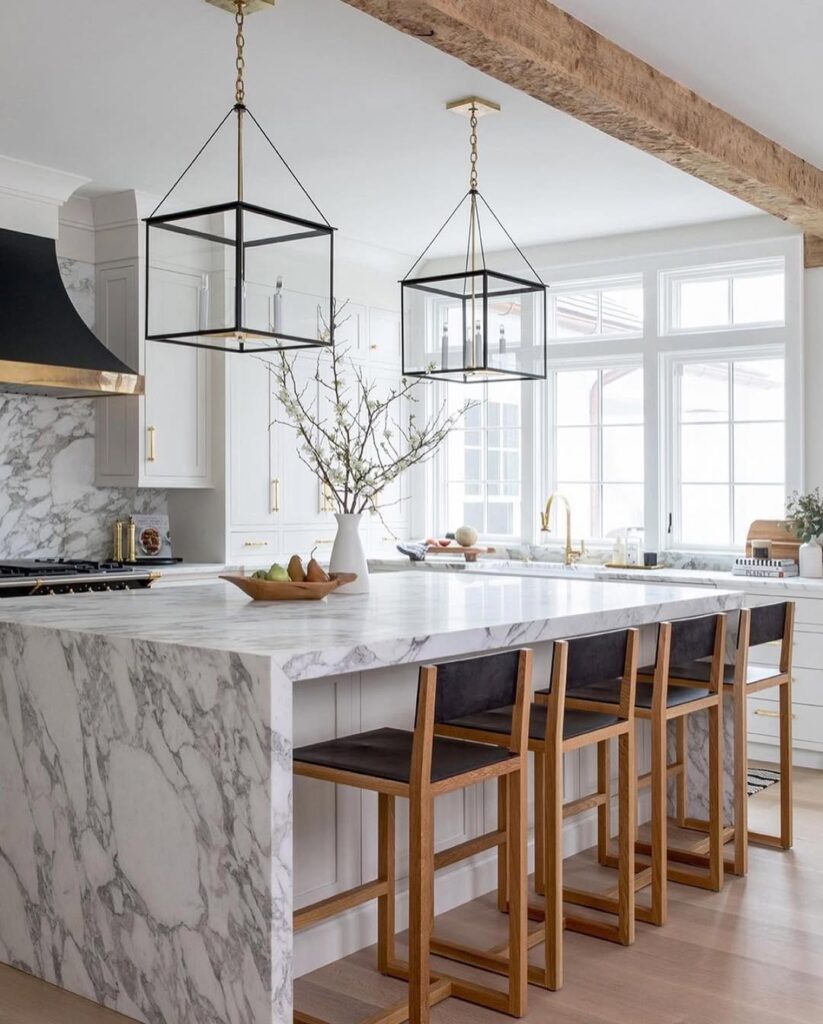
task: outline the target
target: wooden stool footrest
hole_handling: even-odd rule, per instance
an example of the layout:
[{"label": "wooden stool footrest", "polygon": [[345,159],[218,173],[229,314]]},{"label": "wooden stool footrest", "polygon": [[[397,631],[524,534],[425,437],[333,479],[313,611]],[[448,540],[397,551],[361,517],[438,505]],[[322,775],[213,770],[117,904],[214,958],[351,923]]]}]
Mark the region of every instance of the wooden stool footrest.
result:
[{"label": "wooden stool footrest", "polygon": [[441,869],[506,843],[506,834],[504,830],[497,830],[471,839],[436,853],[434,859],[435,870]]},{"label": "wooden stool footrest", "polygon": [[388,883],[384,880],[374,880],[303,908],[295,912],[293,918],[293,930],[298,931],[367,902],[388,894]]}]

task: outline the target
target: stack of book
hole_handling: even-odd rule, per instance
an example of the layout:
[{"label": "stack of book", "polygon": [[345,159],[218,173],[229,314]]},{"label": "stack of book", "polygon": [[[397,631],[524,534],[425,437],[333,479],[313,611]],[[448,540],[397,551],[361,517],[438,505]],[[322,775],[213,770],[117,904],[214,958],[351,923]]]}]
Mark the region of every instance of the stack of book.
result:
[{"label": "stack of book", "polygon": [[785,578],[798,576],[798,563],[791,559],[767,559],[747,557],[736,557],[732,570],[732,574],[738,576],[768,578]]}]

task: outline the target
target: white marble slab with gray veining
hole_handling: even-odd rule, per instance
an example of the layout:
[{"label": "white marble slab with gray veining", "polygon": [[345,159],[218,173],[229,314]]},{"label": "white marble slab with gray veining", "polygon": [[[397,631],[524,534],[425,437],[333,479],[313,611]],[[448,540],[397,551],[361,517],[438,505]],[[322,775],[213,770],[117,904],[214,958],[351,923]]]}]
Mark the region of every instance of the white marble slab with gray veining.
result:
[{"label": "white marble slab with gray veining", "polygon": [[734,608],[741,596],[720,590],[413,572],[374,576],[370,595],[346,597],[343,592],[316,603],[253,604],[226,583],[149,591],[1,600],[0,604],[0,959],[149,1024],[287,1024],[291,1019],[292,932],[292,686],[302,681],[549,641],[555,638]]}]

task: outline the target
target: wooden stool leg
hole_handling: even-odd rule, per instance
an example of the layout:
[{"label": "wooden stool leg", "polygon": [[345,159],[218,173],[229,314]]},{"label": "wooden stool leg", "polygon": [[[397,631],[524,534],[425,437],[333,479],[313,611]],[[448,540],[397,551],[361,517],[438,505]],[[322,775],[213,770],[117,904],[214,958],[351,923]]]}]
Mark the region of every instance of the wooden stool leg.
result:
[{"label": "wooden stool leg", "polygon": [[686,745],[687,716],[682,716],[675,721],[675,742],[676,760],[683,767],[676,778],[675,789],[675,795],[676,819],[679,826],[684,828],[688,811],[687,804],[687,768]]},{"label": "wooden stool leg", "polygon": [[545,985],[551,990],[561,989],[563,981],[563,755],[561,750],[550,747],[544,759],[545,817],[546,821],[545,842],[544,948],[545,962]]},{"label": "wooden stool leg", "polygon": [[395,797],[381,792],[378,796],[378,879],[387,883],[388,892],[378,898],[378,967],[381,973],[387,973],[389,966],[395,959],[395,874],[396,870],[395,835]]},{"label": "wooden stool leg", "polygon": [[792,739],[792,684],[790,679],[779,687],[779,716],[780,762],[780,844],[783,849],[789,849],[793,844],[793,790]]},{"label": "wooden stool leg", "polygon": [[597,744],[597,789],[605,798],[604,802],[597,808],[597,846],[598,860],[601,865],[607,864],[611,837],[611,773],[610,740],[604,740]]},{"label": "wooden stool leg", "polygon": [[619,807],[618,844],[618,936],[621,944],[630,945],[635,941],[635,853],[637,786],[636,751],[635,746],[636,740],[634,726],[618,738],[618,785]]},{"label": "wooden stool leg", "polygon": [[546,806],[545,781],[545,756],[541,753],[535,752],[533,764],[534,794],[534,848],[535,852],[534,883],[535,892],[539,895],[545,894],[545,830],[546,826],[545,811]]},{"label": "wooden stool leg", "polygon": [[[508,842],[497,846],[497,866],[498,876],[497,895],[498,909],[503,913],[507,912],[509,899],[508,864],[509,859]],[[507,778],[501,776],[497,781],[497,829],[506,829],[509,820],[508,801],[509,795],[507,791],[508,782]]]},{"label": "wooden stool leg", "polygon": [[733,707],[734,777],[734,852],[733,871],[736,876],[744,876],[748,870],[748,785],[747,781],[748,769],[746,707],[746,695],[743,687],[737,687],[732,695]]},{"label": "wooden stool leg", "polygon": [[651,720],[651,856],[652,860],[651,905],[648,920],[659,927],[666,923],[667,916],[667,875],[668,871],[667,840],[668,791],[667,782],[667,723],[665,715],[661,713]]},{"label": "wooden stool leg", "polygon": [[722,887],[724,878],[723,837],[723,797],[724,783],[723,759],[722,706],[719,704],[708,708],[709,722],[709,872],[711,888],[718,892]]},{"label": "wooden stool leg", "polygon": [[409,1020],[415,1024],[430,1024],[429,988],[430,984],[430,948],[434,907],[433,800],[426,785],[422,793],[413,789],[409,803],[409,995]]},{"label": "wooden stool leg", "polygon": [[507,814],[505,825],[507,832],[509,920],[509,972],[508,1011],[513,1016],[521,1017],[526,1013],[528,984],[528,917],[526,826],[527,812],[526,773],[522,771],[515,771],[506,776],[507,796],[506,806]]}]

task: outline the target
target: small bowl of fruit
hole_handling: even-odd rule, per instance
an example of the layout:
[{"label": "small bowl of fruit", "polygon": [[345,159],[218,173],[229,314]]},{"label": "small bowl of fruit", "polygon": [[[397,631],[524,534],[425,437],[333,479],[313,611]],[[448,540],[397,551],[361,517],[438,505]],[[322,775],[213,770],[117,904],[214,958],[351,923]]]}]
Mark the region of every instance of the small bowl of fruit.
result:
[{"label": "small bowl of fruit", "polygon": [[235,585],[255,601],[319,600],[340,587],[355,580],[358,576],[353,573],[327,573],[313,557],[313,553],[304,569],[301,557],[293,554],[286,567],[274,562],[268,570],[261,569],[248,576],[240,574],[224,574],[221,578]]}]

